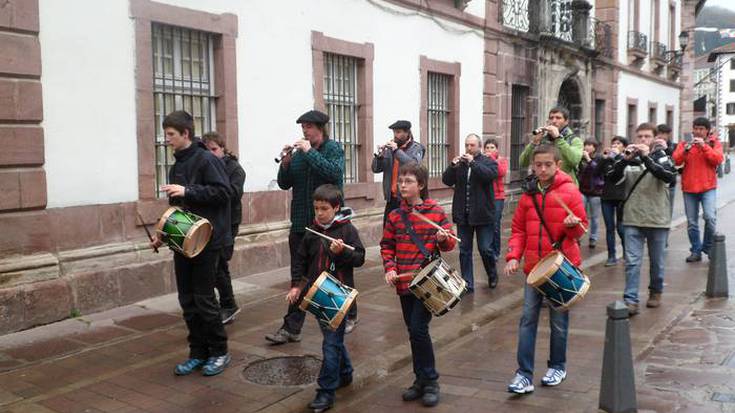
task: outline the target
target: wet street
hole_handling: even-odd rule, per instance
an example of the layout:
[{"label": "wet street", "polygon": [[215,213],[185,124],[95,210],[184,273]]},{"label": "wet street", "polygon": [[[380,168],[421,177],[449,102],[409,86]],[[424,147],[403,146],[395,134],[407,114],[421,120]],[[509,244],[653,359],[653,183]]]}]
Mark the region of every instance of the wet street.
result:
[{"label": "wet street", "polygon": [[[313,316],[308,316],[301,342],[278,346],[268,345],[263,336],[276,330],[286,309],[284,298],[289,283],[286,268],[234,280],[234,286],[243,311],[235,323],[227,327],[233,363],[221,376],[206,378],[197,374],[175,378],[172,367],[186,357],[186,329],[180,317],[176,297],[171,295],[0,337],[0,412],[303,412],[314,394],[313,378],[319,364],[311,357],[275,366],[264,364],[278,357],[321,356],[321,336]],[[360,322],[354,332],[345,339],[356,369],[354,384],[337,392],[336,412],[407,412],[421,410],[436,412],[546,412],[550,411],[597,412],[607,304],[622,298],[623,266],[602,267],[606,255],[603,242],[593,251],[582,241],[586,270],[593,284],[585,298],[572,309],[567,357],[568,378],[556,388],[541,388],[539,381],[545,371],[548,354],[548,310],[542,310],[536,349],[535,393],[519,397],[505,392],[516,368],[515,356],[523,277],[502,278],[496,290],[487,289],[478,256],[475,266],[477,290],[450,313],[431,322],[439,370],[442,402],[432,410],[400,400],[401,390],[412,382],[409,345],[396,294],[383,281],[377,248],[368,249],[366,265],[356,273]],[[704,298],[708,263],[684,264],[689,249],[684,224],[671,233],[662,306],[656,309],[641,308],[641,313],[630,321],[639,412],[735,412],[735,303],[728,300]],[[735,234],[735,203],[718,211],[720,233]],[[732,174],[721,183],[720,203],[735,199]],[[641,276],[641,298],[645,302],[648,277]],[[729,260],[730,285],[735,273],[735,260]],[[681,223],[681,192],[677,192],[677,214]],[[457,251],[446,257],[457,268]],[[728,255],[735,251],[735,240],[729,240]]]}]

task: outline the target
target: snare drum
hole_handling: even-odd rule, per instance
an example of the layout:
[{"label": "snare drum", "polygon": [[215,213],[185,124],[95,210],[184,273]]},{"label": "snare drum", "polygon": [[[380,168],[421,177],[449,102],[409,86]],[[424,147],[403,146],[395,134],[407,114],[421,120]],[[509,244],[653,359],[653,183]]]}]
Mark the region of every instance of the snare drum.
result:
[{"label": "snare drum", "polygon": [[358,295],[358,291],[343,284],[327,272],[322,272],[309,289],[299,306],[302,311],[308,311],[315,315],[318,321],[333,331],[338,329],[353,302]]},{"label": "snare drum", "polygon": [[581,270],[575,266],[559,251],[555,251],[548,254],[539,261],[530,272],[527,278],[527,284],[533,287],[553,303],[558,310],[565,311],[569,309],[572,305],[584,297],[590,286],[590,280]]},{"label": "snare drum", "polygon": [[207,245],[212,235],[212,226],[208,220],[195,214],[183,210],[177,207],[171,207],[164,213],[159,221],[156,225],[156,232],[160,234],[163,241],[172,249],[189,258],[193,258],[199,254]]},{"label": "snare drum", "polygon": [[445,261],[440,257],[430,263],[419,271],[409,286],[409,290],[420,300],[421,300],[429,311],[436,316],[440,316],[445,314],[455,306],[460,300],[461,295],[466,291],[466,281]]}]

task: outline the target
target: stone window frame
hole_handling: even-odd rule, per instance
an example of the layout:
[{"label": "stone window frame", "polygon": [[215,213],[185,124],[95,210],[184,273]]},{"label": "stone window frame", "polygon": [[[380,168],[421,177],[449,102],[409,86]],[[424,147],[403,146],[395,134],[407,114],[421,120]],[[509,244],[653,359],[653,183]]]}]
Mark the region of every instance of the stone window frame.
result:
[{"label": "stone window frame", "polygon": [[[453,159],[458,153],[460,135],[459,131],[461,107],[460,106],[460,89],[461,63],[457,62],[449,62],[431,59],[424,55],[420,55],[419,61],[420,83],[420,142],[428,149],[428,73],[430,72],[442,74],[450,76],[450,99],[449,104],[450,108],[447,144],[448,142],[447,153],[448,160]],[[444,187],[440,177],[431,177],[428,188],[432,189]]]},{"label": "stone window frame", "polygon": [[373,100],[373,81],[374,47],[373,43],[358,43],[327,36],[318,31],[311,31],[314,106],[316,109],[327,112],[324,97],[324,55],[328,53],[352,57],[358,59],[357,88],[358,110],[358,182],[345,185],[345,197],[349,199],[354,197],[367,196],[372,192],[369,187],[373,184],[373,176],[371,165],[374,150],[373,145],[373,113],[374,109]]},{"label": "stone window frame", "polygon": [[[638,117],[639,119],[638,108],[638,99],[627,98],[626,113],[626,134],[628,138],[632,143],[635,137],[635,130],[639,124]],[[635,119],[631,124],[630,113],[630,106],[634,107],[633,112]]]},{"label": "stone window frame", "polygon": [[138,208],[146,222],[154,222],[160,214],[161,210],[167,203],[167,198],[156,199],[155,182],[155,158],[153,140],[155,135],[153,89],[152,32],[152,24],[157,23],[208,32],[214,34],[214,73],[216,108],[217,118],[215,123],[217,131],[226,137],[227,148],[234,153],[238,153],[238,132],[236,66],[236,39],[238,35],[238,21],[236,15],[229,13],[217,14],[145,0],[130,0],[130,15],[134,22],[135,48],[136,124],[138,163]]},{"label": "stone window frame", "polygon": [[[655,126],[659,124],[658,119],[658,103],[656,102],[648,102],[648,106],[647,121]],[[652,108],[655,112],[656,118],[652,120],[651,118]]]}]

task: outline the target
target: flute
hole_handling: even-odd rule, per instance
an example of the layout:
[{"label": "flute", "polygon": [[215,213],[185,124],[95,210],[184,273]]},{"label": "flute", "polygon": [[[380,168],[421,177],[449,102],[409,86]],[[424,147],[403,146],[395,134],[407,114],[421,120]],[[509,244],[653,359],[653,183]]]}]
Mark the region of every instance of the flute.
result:
[{"label": "flute", "polygon": [[[323,238],[333,242],[338,240],[336,240],[336,239],[326,235],[313,230],[307,227],[305,229],[310,232]],[[351,246],[347,244],[343,244],[345,245],[343,246],[351,251],[355,251],[355,247]]]},{"label": "flute", "polygon": [[291,155],[293,155],[296,151],[297,150],[296,148],[292,146],[289,150],[286,150],[282,151],[279,155],[279,157],[274,158],[274,160],[276,163],[280,163],[284,157],[285,157],[290,154]]},{"label": "flute", "polygon": [[422,214],[415,211],[410,212],[413,214],[423,221],[431,225],[437,229],[446,232],[448,236],[452,238],[461,243],[461,239],[460,239],[452,234],[447,230],[443,228],[426,217]]},{"label": "flute", "polygon": [[[571,210],[562,200],[558,195],[552,192],[551,193],[554,197],[554,198],[562,207],[569,215],[575,216],[573,212]],[[587,232],[587,229],[581,221],[578,225],[580,225],[584,232]]]}]

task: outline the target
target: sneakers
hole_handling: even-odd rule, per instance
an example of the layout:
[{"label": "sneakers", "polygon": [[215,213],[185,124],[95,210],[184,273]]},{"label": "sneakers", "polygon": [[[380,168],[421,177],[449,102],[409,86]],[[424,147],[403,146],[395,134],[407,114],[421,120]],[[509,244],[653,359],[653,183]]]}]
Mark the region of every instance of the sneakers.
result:
[{"label": "sneakers", "polygon": [[220,312],[221,317],[222,321],[223,324],[227,324],[230,323],[235,320],[235,316],[241,312],[241,309],[235,305],[234,307],[222,308]]},{"label": "sneakers", "polygon": [[656,308],[660,306],[661,297],[662,293],[657,293],[651,292],[649,296],[649,298],[646,304],[646,307],[651,308]]},{"label": "sneakers", "polygon": [[202,374],[205,376],[212,376],[217,375],[223,372],[225,368],[231,361],[231,356],[228,354],[220,356],[210,357],[206,362],[202,368]]},{"label": "sneakers", "polygon": [[638,314],[639,312],[639,304],[635,303],[626,303],[627,309],[628,307],[629,316],[633,316]]},{"label": "sneakers", "polygon": [[517,373],[513,380],[508,386],[508,392],[519,394],[524,394],[529,393],[534,391],[534,387],[531,381],[523,375]]},{"label": "sneakers", "polygon": [[596,247],[597,240],[590,239],[588,245],[589,249],[595,249]]},{"label": "sneakers", "polygon": [[702,259],[701,254],[694,253],[690,253],[692,254],[685,259],[685,260],[687,263],[698,262],[702,261]]},{"label": "sneakers", "polygon": [[333,407],[334,403],[334,396],[331,396],[326,393],[322,391],[318,391],[316,396],[314,400],[309,403],[308,407],[316,413],[320,413],[325,411]]},{"label": "sneakers", "polygon": [[274,344],[284,344],[288,342],[297,342],[301,341],[301,334],[293,334],[282,328],[280,328],[277,332],[273,334],[269,334],[265,336],[266,340],[267,340]]},{"label": "sneakers", "polygon": [[606,267],[611,267],[617,265],[617,261],[618,262],[616,258],[608,258],[605,264],[603,265]]},{"label": "sneakers", "polygon": [[439,402],[439,386],[438,382],[434,380],[435,381],[428,382],[424,385],[423,390],[422,402],[423,406],[428,407],[432,407],[436,406]]},{"label": "sneakers", "polygon": [[355,328],[359,320],[357,319],[347,319],[345,323],[345,334],[350,334]]},{"label": "sneakers", "polygon": [[405,401],[413,401],[418,399],[422,397],[424,392],[423,391],[423,386],[416,380],[412,385],[412,386],[405,390],[402,394],[402,399]]},{"label": "sneakers", "polygon": [[189,375],[194,371],[199,369],[207,362],[203,359],[191,358],[180,364],[176,365],[174,371],[175,375],[180,376]]},{"label": "sneakers", "polygon": [[549,368],[544,376],[541,380],[543,386],[556,386],[560,384],[566,377],[566,371],[552,368]]}]

